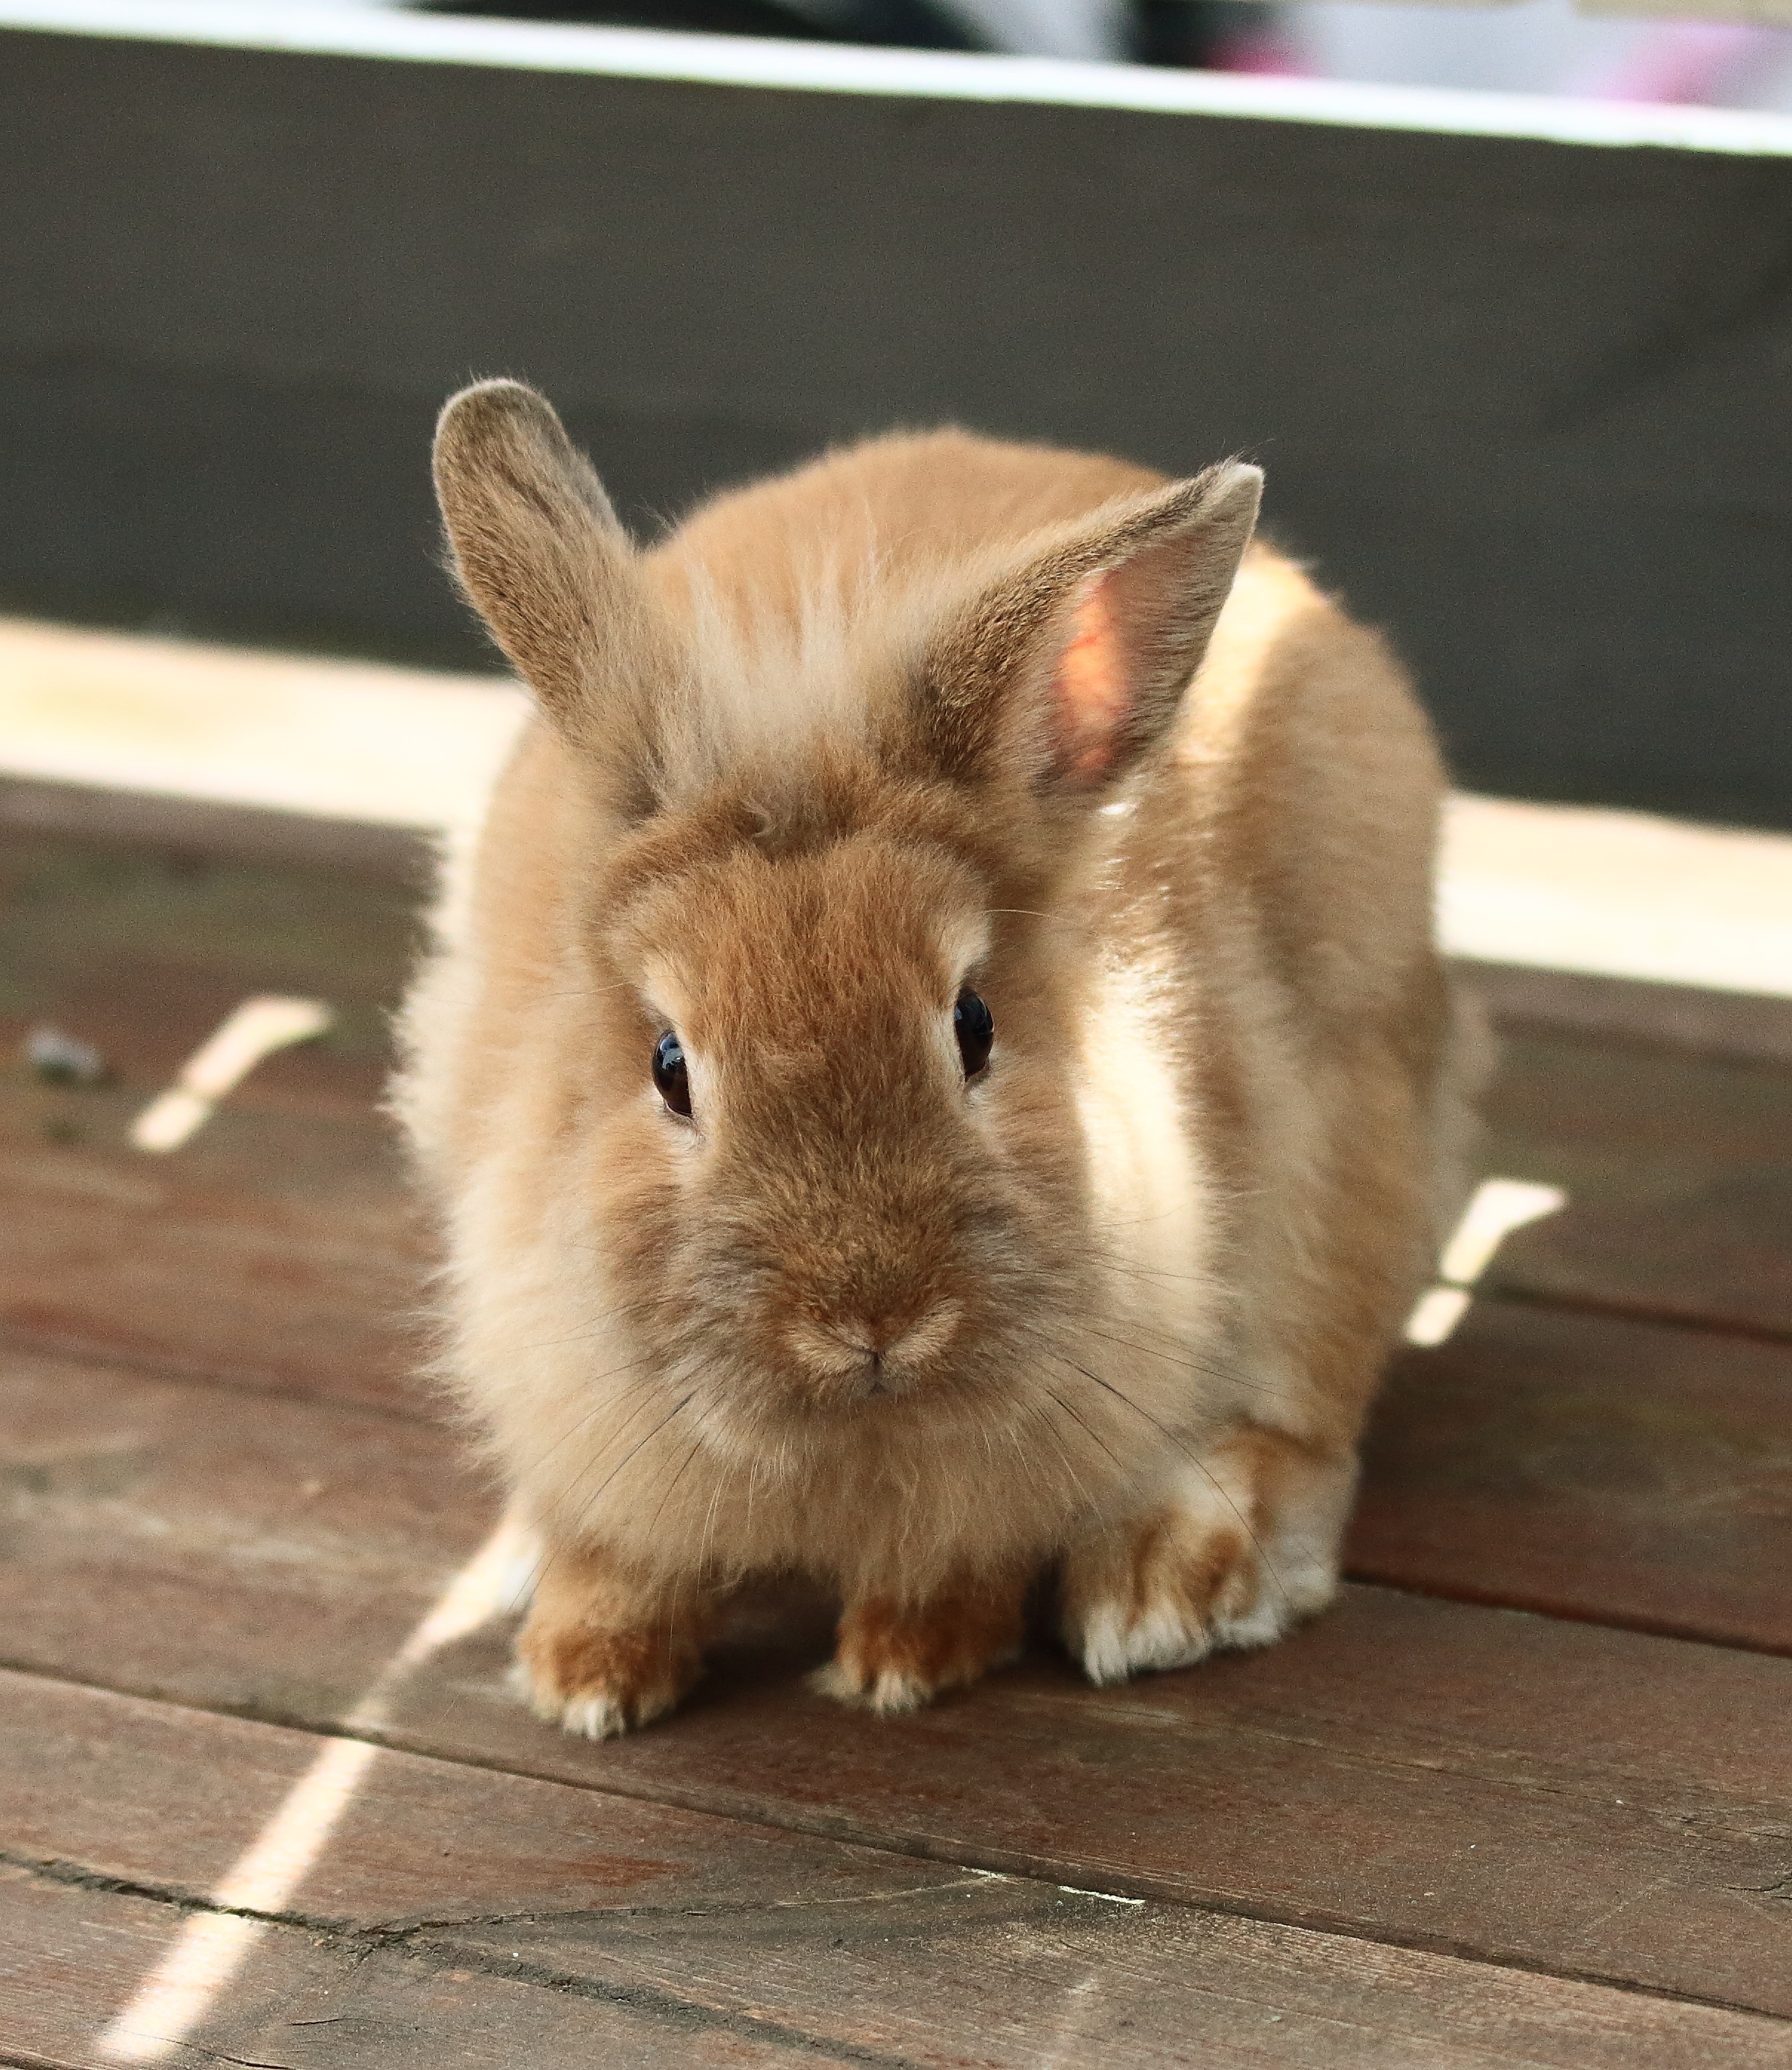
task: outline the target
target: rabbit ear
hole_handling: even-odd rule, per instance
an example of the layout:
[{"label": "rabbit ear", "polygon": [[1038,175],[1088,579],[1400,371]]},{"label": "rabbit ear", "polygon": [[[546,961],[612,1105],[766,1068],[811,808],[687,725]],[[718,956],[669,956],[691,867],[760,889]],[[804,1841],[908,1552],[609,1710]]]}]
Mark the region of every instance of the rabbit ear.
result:
[{"label": "rabbit ear", "polygon": [[460,584],[546,712],[568,737],[612,761],[639,761],[648,738],[646,719],[657,678],[673,664],[670,638],[637,568],[634,551],[590,463],[572,446],[554,409],[538,392],[515,381],[489,380],[463,390],[446,404],[437,426],[433,464],[438,497]]},{"label": "rabbit ear", "polygon": [[1099,793],[1162,738],[1201,659],[1254,525],[1263,477],[1256,467],[1230,461],[1193,478],[1110,505],[989,587],[931,650],[923,671],[923,709],[932,755],[951,774],[971,781],[1027,780],[1045,791],[1071,796]]}]

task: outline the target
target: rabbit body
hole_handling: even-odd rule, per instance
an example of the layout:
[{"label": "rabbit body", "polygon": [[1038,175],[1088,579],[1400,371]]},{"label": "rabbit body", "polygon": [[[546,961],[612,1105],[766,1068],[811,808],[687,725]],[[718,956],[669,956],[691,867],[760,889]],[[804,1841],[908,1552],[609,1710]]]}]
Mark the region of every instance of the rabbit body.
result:
[{"label": "rabbit body", "polygon": [[[514,384],[486,384],[444,413],[437,473],[461,576],[542,706],[503,775],[407,1005],[399,1107],[447,1233],[448,1369],[547,1552],[518,1667],[542,1715],[599,1737],[646,1721],[688,1688],[725,1592],[747,1574],[801,1570],[840,1593],[839,1647],[820,1685],[881,1709],[904,1708],[1012,1654],[1029,1585],[1053,1570],[1066,1642],[1099,1682],[1271,1638],[1332,1596],[1364,1413],[1433,1246],[1461,1109],[1461,1062],[1430,919],[1442,768],[1430,730],[1389,652],[1250,531],[1255,472],[1232,467],[1179,485],[1121,461],[941,433],[876,441],[708,504],[653,552],[632,550],[545,403]],[[986,1063],[955,1034],[971,996],[994,1018]],[[669,1040],[683,1058],[676,1097],[653,1082]]]}]

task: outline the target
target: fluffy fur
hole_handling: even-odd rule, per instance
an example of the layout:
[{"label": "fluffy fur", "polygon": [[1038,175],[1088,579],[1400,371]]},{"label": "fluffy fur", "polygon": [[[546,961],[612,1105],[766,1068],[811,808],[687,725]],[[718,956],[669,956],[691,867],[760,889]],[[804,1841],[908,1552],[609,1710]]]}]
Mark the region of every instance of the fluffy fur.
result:
[{"label": "fluffy fur", "polygon": [[[648,1721],[689,1688],[716,1605],[747,1573],[802,1569],[840,1591],[840,1646],[817,1686],[878,1709],[906,1708],[1012,1655],[1029,1585],[1053,1571],[1066,1643],[1099,1682],[1270,1639],[1331,1597],[1364,1409],[1429,1257],[1459,1102],[1450,1015],[1430,918],[1441,771],[1432,736],[1389,652],[1251,534],[1258,477],[1234,464],[1176,484],[1117,460],[941,433],[876,441],[709,504],[653,552],[637,552],[542,399],[497,382],[455,398],[438,432],[437,482],[460,576],[541,708],[497,789],[469,877],[448,898],[407,1008],[399,1106],[446,1229],[452,1377],[546,1547],[546,1575],[518,1648],[522,1683],[542,1715],[599,1737]],[[995,1014],[988,1067],[965,1079],[951,1015],[968,984]],[[648,1068],[668,1030],[688,1057],[692,1118],[667,1111]]]}]

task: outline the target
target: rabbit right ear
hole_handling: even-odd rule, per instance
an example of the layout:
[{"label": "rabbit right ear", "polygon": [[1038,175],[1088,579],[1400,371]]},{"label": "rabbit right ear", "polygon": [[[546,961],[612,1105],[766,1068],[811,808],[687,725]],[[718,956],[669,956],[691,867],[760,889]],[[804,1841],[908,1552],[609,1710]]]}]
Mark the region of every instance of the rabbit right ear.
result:
[{"label": "rabbit right ear", "polygon": [[641,766],[647,752],[650,703],[675,661],[673,644],[636,565],[635,552],[589,462],[573,447],[552,407],[536,391],[514,381],[491,379],[452,397],[440,417],[433,453],[436,485],[459,580],[505,653],[532,688],[547,716],[576,744],[595,750],[615,773]]},{"label": "rabbit right ear", "polygon": [[920,706],[928,745],[935,763],[964,781],[1029,782],[1040,794],[1070,808],[1094,804],[1170,730],[1229,590],[1254,527],[1263,477],[1255,467],[1234,461],[1152,490],[1115,499],[1066,529],[1039,538],[1022,561],[984,589],[937,634],[923,665]]}]

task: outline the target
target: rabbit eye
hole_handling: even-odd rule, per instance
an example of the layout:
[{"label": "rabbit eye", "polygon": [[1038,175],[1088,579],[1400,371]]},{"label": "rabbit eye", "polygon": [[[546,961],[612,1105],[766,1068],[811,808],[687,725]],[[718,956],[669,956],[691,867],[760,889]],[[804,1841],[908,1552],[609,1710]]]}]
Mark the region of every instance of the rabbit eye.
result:
[{"label": "rabbit eye", "polygon": [[967,1078],[976,1076],[987,1064],[993,1041],[994,1022],[989,1007],[979,995],[968,988],[960,992],[954,1010],[954,1029]]},{"label": "rabbit eye", "polygon": [[668,1032],[661,1037],[653,1051],[652,1067],[653,1078],[669,1110],[679,1116],[689,1118],[692,1111],[687,1068],[682,1047],[676,1034]]}]

